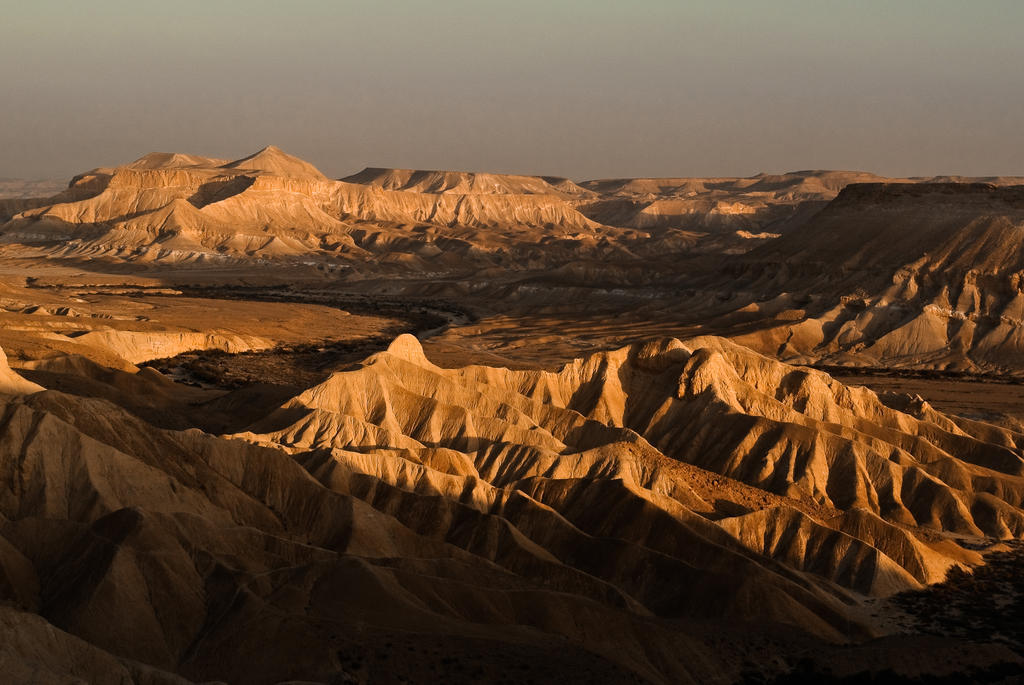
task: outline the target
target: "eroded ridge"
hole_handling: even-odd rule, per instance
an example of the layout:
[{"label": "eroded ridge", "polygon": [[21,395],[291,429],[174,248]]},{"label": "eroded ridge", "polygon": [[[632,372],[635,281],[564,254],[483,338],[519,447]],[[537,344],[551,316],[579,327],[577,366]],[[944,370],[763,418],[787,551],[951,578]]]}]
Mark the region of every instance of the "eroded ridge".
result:
[{"label": "eroded ridge", "polygon": [[[465,683],[496,676],[511,660],[563,678],[695,682],[738,679],[766,626],[784,626],[772,648],[784,654],[842,655],[841,645],[887,634],[861,610],[865,601],[941,580],[949,569],[979,562],[975,547],[1023,533],[1020,434],[944,415],[922,403],[889,406],[868,389],[846,387],[823,373],[779,363],[721,338],[662,339],[580,358],[553,372],[474,366],[446,370],[429,362],[416,338],[403,334],[384,351],[304,391],[233,436],[158,428],[107,401],[40,389],[9,371],[0,444],[0,587],[7,601],[0,618],[23,637],[3,645],[0,655],[19,668],[39,668],[28,635],[51,644],[64,655],[45,668],[82,677],[111,673],[169,683],[176,677],[258,682],[337,677],[341,674],[411,674],[443,664]],[[1005,648],[947,642],[942,649],[989,663],[1017,663]],[[894,665],[884,641],[859,648],[858,667]],[[916,655],[934,647],[908,641],[900,668],[933,668]],[[761,664],[762,673],[786,672],[782,662]]]}]

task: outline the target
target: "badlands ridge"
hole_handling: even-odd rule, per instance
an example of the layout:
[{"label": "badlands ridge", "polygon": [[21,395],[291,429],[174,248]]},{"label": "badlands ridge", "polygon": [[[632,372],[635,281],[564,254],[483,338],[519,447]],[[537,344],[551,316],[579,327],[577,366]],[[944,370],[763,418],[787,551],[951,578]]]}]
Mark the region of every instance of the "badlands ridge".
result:
[{"label": "badlands ridge", "polygon": [[[816,641],[851,674],[868,667],[959,672],[974,663],[1017,663],[1004,647],[941,643],[947,661],[929,665],[927,647],[907,644],[897,664],[885,639],[853,658],[835,644],[883,635],[861,611],[862,602],[942,580],[948,569],[981,561],[960,539],[1018,539],[1024,529],[1021,434],[937,413],[922,402],[890,407],[867,389],[845,387],[822,373],[787,366],[722,339],[657,340],[576,360],[553,373],[475,366],[445,370],[428,361],[416,339],[406,334],[350,371],[336,372],[233,435],[158,429],[105,400],[42,389],[6,370],[0,580],[9,602],[0,615],[22,637],[0,651],[7,672],[84,678],[90,682],[181,682],[174,677],[232,682],[335,681],[340,674],[394,683],[434,670],[452,681],[498,680],[507,669],[577,681],[728,682],[744,678],[743,665],[768,633],[780,654],[812,655]],[[147,374],[136,381],[166,395],[170,381]],[[786,665],[767,663],[754,669],[771,673]],[[125,382],[107,378],[113,395]]]},{"label": "badlands ridge", "polygon": [[81,174],[56,196],[0,199],[0,562],[0,669],[16,681],[163,684],[198,682],[259,683],[559,682],[754,683],[880,678],[1010,681],[1024,673],[1024,646],[1010,633],[937,631],[902,598],[957,592],[955,580],[1019,546],[1024,533],[1024,415],[942,408],[917,393],[875,391],[824,372],[917,374],[929,393],[954,377],[996,394],[1024,372],[1024,189],[1015,178],[887,179],[860,172],[807,171],[747,178],[612,179],[576,182],[557,177],[369,168],[338,181],[272,146],[236,161],[162,152]]},{"label": "badlands ridge", "polygon": [[[579,317],[581,311],[641,311],[647,325],[668,322],[667,330],[725,333],[760,351],[799,363],[1017,374],[1024,360],[1021,237],[1024,226],[1024,199],[1018,178],[887,179],[859,172],[808,171],[743,178],[620,179],[575,183],[564,178],[370,168],[339,181],[328,179],[309,163],[270,147],[233,162],[190,155],[153,153],[121,167],[96,169],[77,176],[63,193],[49,198],[0,200],[0,239],[13,255],[41,257],[94,270],[150,269],[188,284],[190,273],[268,263],[301,271],[355,291],[476,301],[485,309],[516,316],[569,301],[588,304],[555,314],[556,321]],[[624,332],[607,332],[613,345],[637,339]],[[588,347],[560,351],[565,360]]]}]

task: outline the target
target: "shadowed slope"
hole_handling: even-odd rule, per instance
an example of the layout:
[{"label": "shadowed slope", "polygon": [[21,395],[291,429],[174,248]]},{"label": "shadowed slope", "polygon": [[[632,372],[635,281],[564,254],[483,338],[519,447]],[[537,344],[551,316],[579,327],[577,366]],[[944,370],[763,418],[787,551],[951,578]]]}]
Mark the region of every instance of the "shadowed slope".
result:
[{"label": "shadowed slope", "polygon": [[1024,361],[1021,328],[1024,312],[1020,275],[1024,267],[1020,246],[1024,236],[1024,187],[981,184],[865,184],[848,186],[833,203],[803,226],[768,245],[755,249],[729,268],[732,287],[746,293],[782,293],[777,299],[749,304],[735,316],[750,319],[762,312],[762,329],[740,340],[793,360],[812,359],[833,363],[941,368],[970,371],[1019,368]]},{"label": "shadowed slope", "polygon": [[[8,603],[43,618],[3,610],[0,618],[33,633],[44,618],[70,651],[54,668],[65,674],[126,669],[135,682],[174,682],[171,676],[259,683],[356,677],[387,684],[435,669],[453,683],[493,680],[511,663],[527,662],[535,679],[686,682],[735,681],[751,639],[767,628],[792,649],[801,641],[862,639],[875,633],[856,616],[864,595],[883,596],[940,579],[951,565],[976,562],[979,556],[955,544],[950,534],[1020,536],[1020,436],[981,424],[958,424],[924,406],[910,414],[888,407],[869,391],[844,387],[826,375],[786,366],[721,339],[661,340],[579,359],[554,372],[478,367],[445,370],[427,361],[417,340],[406,334],[353,370],[333,374],[233,438],[159,429],[105,401],[45,391],[5,401],[0,431],[0,592]],[[32,664],[33,652],[22,642],[0,649],[0,658]],[[117,386],[137,385],[114,373]]]},{"label": "shadowed slope", "polygon": [[[495,501],[480,479],[497,487],[546,494],[545,503],[561,512],[574,488],[538,485],[548,480],[570,483],[620,479],[624,491],[690,526],[695,512],[715,520],[731,507],[743,512],[775,506],[771,519],[740,516],[727,527],[742,540],[762,539],[766,526],[795,526],[801,537],[820,539],[822,558],[793,560],[775,544],[756,550],[774,555],[864,591],[883,592],[937,579],[959,555],[951,548],[935,547],[905,532],[920,527],[968,535],[1019,536],[1024,532],[1022,464],[1019,435],[989,427],[960,425],[924,406],[914,416],[885,406],[868,389],[846,388],[822,373],[788,367],[714,337],[652,343],[577,360],[556,373],[472,367],[447,371],[427,362],[415,340],[405,335],[359,370],[336,374],[252,428],[252,437],[300,450],[339,450],[328,473],[365,469],[374,477],[455,494],[472,485],[488,503]],[[705,480],[686,463],[733,478],[709,500]],[[866,538],[846,535],[840,518],[843,512],[863,512],[856,527]],[[735,480],[757,487],[761,500],[754,499]],[[849,575],[853,558],[860,558],[861,575]],[[573,522],[585,528],[606,525],[599,520]]]}]

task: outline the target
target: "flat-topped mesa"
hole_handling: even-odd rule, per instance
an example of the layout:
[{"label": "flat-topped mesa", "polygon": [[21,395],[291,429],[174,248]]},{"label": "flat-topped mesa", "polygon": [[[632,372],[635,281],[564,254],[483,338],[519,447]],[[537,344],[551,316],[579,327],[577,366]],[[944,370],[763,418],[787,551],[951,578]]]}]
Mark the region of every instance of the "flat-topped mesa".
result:
[{"label": "flat-topped mesa", "polygon": [[701,177],[610,179],[581,182],[581,186],[598,194],[599,199],[586,203],[580,202],[580,210],[591,219],[610,225],[646,229],[677,229],[729,234],[736,231],[780,233],[799,225],[826,203],[833,199],[842,187],[851,182],[881,180],[878,176],[866,172],[833,171],[800,171],[781,174],[760,174],[750,177]]},{"label": "flat-topped mesa", "polygon": [[958,188],[945,192],[943,187],[954,182],[987,183],[1000,188],[1003,200],[1012,200],[1016,192],[1007,187],[1024,180],[1012,177],[988,177],[976,179],[950,177],[890,179],[866,172],[850,171],[806,170],[777,174],[759,174],[751,177],[661,178],[608,179],[582,182],[581,186],[600,195],[600,200],[580,204],[579,209],[589,217],[604,224],[642,228],[676,228],[717,232],[741,230],[784,234],[803,225],[830,201],[840,207],[870,201],[888,201],[905,193],[921,193],[935,198],[940,191],[953,203],[977,191]]},{"label": "flat-topped mesa", "polygon": [[559,177],[437,170],[422,170],[368,167],[357,173],[341,179],[343,182],[378,187],[383,189],[433,194],[482,195],[553,195],[559,197],[590,198],[597,195],[577,185],[568,179]]},{"label": "flat-topped mesa", "polygon": [[711,194],[774,195],[781,196],[807,196],[819,199],[830,199],[845,185],[856,182],[883,180],[883,178],[867,172],[852,171],[808,170],[773,174],[759,174],[749,177],[669,177],[602,179],[581,182],[580,186],[606,195],[633,197],[651,196],[680,198]]},{"label": "flat-topped mesa", "polygon": [[987,182],[962,182],[944,181],[938,182],[927,181],[923,182],[893,182],[849,183],[838,193],[834,205],[844,206],[854,203],[871,202],[875,203],[892,202],[903,202],[917,198],[927,198],[930,203],[941,202],[975,205],[995,202],[1019,205],[1024,203],[1024,185],[1006,185]]},{"label": "flat-topped mesa", "polygon": [[815,186],[835,192],[852,183],[874,182],[884,180],[884,178],[874,173],[854,170],[800,170],[776,174],[760,173],[750,178],[755,182],[748,188],[759,190],[777,189],[800,185]]},{"label": "flat-topped mesa", "polygon": [[1009,272],[1024,268],[1024,261],[1018,248],[1024,221],[1024,186],[1001,186],[985,183],[873,183],[849,185],[824,209],[805,224],[770,244],[751,251],[744,261],[795,264],[818,264],[835,274],[866,269],[878,274],[885,282],[897,269],[909,269],[917,273],[927,272],[931,278],[959,280],[967,270],[982,273]]},{"label": "flat-topped mesa", "polygon": [[121,168],[142,169],[161,169],[197,167],[206,168],[220,166],[226,164],[229,160],[219,159],[183,153],[171,152],[151,152],[130,163],[126,164]]},{"label": "flat-topped mesa", "polygon": [[[743,295],[734,312],[763,312],[763,327],[738,337],[741,342],[800,363],[879,366],[1018,373],[1024,356],[1021,332],[1024,306],[1024,184],[929,182],[851,184],[805,223],[725,264],[719,286]],[[750,293],[775,295],[753,300]]]},{"label": "flat-topped mesa", "polygon": [[368,185],[339,181],[332,188],[327,212],[344,219],[362,221],[405,224],[415,223],[449,227],[522,227],[532,229],[544,228],[548,235],[552,230],[573,231],[592,231],[600,227],[599,223],[589,219],[578,211],[564,197],[554,194],[539,194],[431,193],[406,190],[389,190],[377,185]]}]

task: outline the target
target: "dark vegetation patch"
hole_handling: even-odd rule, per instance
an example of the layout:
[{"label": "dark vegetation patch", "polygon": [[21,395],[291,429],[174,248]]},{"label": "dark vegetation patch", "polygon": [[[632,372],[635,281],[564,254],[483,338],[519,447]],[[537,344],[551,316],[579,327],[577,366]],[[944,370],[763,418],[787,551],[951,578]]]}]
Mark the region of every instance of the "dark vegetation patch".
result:
[{"label": "dark vegetation patch", "polygon": [[[799,650],[784,656],[785,666],[778,672],[755,660],[745,662],[738,680],[745,685],[800,685],[872,683],[905,683],[925,685],[958,685],[962,683],[1024,683],[1024,541],[1009,541],[1009,550],[985,554],[985,565],[976,567],[972,572],[953,566],[944,582],[877,601],[891,607],[899,616],[899,632],[865,644],[819,645],[813,650]],[[904,654],[906,664],[900,665],[901,657],[895,655]]]},{"label": "dark vegetation patch", "polygon": [[852,377],[875,377],[898,378],[944,381],[966,381],[1017,385],[1024,384],[1024,377],[1002,373],[997,371],[981,372],[935,369],[912,369],[881,367],[831,365],[825,364],[809,364],[810,368],[817,369],[835,377],[841,376]]},{"label": "dark vegetation patch", "polygon": [[896,683],[910,685],[964,685],[970,683],[1020,683],[1024,673],[1024,666],[1012,663],[1002,663],[981,667],[970,667],[958,672],[940,675],[926,674],[913,676],[900,674],[890,668],[873,671],[867,670],[842,676],[832,673],[830,669],[811,659],[806,659],[801,661],[788,673],[768,678],[749,672],[741,676],[742,685],[840,685],[881,684]]},{"label": "dark vegetation patch", "polygon": [[911,617],[913,630],[923,634],[960,638],[979,643],[1002,643],[1024,657],[1024,541],[1012,541],[1008,551],[990,553],[985,556],[985,565],[977,567],[971,573],[956,567],[951,569],[945,581],[920,590],[900,593],[890,600]]},{"label": "dark vegetation patch", "polygon": [[331,372],[360,361],[372,354],[386,348],[395,336],[407,330],[398,330],[391,334],[383,334],[355,340],[333,340],[297,345],[280,345],[270,350],[230,353],[219,350],[192,351],[168,358],[151,360],[142,364],[155,369],[179,382],[200,387],[213,387],[232,390],[258,384],[266,384],[306,388],[323,381]]},{"label": "dark vegetation patch", "polygon": [[[298,344],[281,344],[269,350],[229,353],[218,350],[192,351],[168,358],[151,360],[143,364],[186,384],[232,390],[256,384],[308,387],[323,381],[331,372],[344,368],[386,348],[393,339],[402,333],[411,333],[422,339],[445,329],[448,325],[476,320],[473,314],[448,302],[431,300],[414,301],[373,297],[325,291],[302,291],[284,287],[272,288],[249,286],[203,287],[179,287],[182,296],[200,298],[314,304],[338,308],[353,314],[396,319],[402,322],[375,335],[357,339],[331,339]],[[141,290],[138,295],[154,295]]]}]

